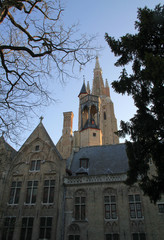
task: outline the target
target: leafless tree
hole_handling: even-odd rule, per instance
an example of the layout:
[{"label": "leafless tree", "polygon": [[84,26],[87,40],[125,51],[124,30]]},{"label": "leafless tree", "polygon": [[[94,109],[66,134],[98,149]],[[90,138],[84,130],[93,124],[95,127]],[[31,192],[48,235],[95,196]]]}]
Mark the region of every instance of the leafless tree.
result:
[{"label": "leafless tree", "polygon": [[58,78],[63,81],[65,76],[69,75],[68,67],[73,66],[76,62],[80,65],[84,65],[93,58],[94,48],[90,47],[93,40],[92,36],[88,40],[86,36],[80,36],[77,40],[76,33],[76,25],[66,28],[62,22],[62,15],[63,9],[61,6],[60,0],[21,0],[0,0],[0,135],[4,132],[10,139],[15,141],[14,137],[18,138],[18,130],[25,126],[27,120],[32,111],[34,112],[37,107],[41,105],[45,105],[53,100],[47,89],[47,77],[51,72],[52,69],[55,73],[54,80]]}]

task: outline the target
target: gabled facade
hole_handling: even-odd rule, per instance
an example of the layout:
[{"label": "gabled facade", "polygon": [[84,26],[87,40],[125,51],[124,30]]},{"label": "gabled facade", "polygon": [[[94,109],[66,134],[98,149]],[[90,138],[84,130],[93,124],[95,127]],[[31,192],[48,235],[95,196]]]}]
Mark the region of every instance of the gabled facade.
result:
[{"label": "gabled facade", "polygon": [[0,140],[0,240],[68,240],[158,240],[162,240],[164,235],[164,197],[155,205],[151,203],[149,199],[144,196],[138,185],[129,187],[124,184],[128,167],[128,161],[125,144],[119,144],[119,138],[113,133],[117,131],[117,125],[112,101],[111,101],[108,82],[104,83],[98,58],[97,56],[94,72],[92,92],[88,81],[87,86],[83,83],[79,96],[79,119],[78,130],[73,133],[72,129],[73,121],[73,112],[64,112],[63,128],[62,135],[56,147],[48,134],[41,121],[17,153],[1,136]]},{"label": "gabled facade", "polygon": [[62,233],[62,216],[59,210],[63,208],[63,187],[62,180],[65,170],[65,162],[61,157],[55,146],[46,131],[42,123],[40,123],[18,152],[12,162],[4,179],[4,191],[2,196],[0,226],[0,239],[43,239],[47,239],[51,236],[52,239],[61,239]]}]

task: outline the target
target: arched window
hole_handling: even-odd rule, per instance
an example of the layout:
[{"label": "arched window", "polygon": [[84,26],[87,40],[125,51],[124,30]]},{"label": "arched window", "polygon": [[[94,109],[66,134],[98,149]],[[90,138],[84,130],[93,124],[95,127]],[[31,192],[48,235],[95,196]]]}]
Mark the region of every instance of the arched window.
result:
[{"label": "arched window", "polygon": [[87,124],[88,122],[88,107],[86,106],[84,106],[82,113],[82,123],[81,124],[83,125],[81,125],[83,129]]},{"label": "arched window", "polygon": [[71,224],[68,228],[68,240],[80,240],[80,229],[78,225],[76,224]]}]

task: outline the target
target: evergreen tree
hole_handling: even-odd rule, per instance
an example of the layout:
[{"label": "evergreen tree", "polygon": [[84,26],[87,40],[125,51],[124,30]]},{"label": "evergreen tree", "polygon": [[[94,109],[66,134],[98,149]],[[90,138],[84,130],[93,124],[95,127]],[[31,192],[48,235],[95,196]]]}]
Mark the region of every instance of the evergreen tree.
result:
[{"label": "evergreen tree", "polygon": [[129,170],[127,174],[127,184],[131,185],[138,182],[144,193],[150,197],[151,201],[155,202],[161,198],[161,196],[164,192],[164,6],[159,5],[153,10],[146,8],[138,9],[138,21],[135,22],[136,34],[127,34],[119,39],[117,40],[107,34],[104,36],[107,42],[115,56],[119,57],[115,65],[124,67],[126,65],[130,63],[132,64],[132,74],[128,74],[125,67],[121,73],[119,81],[113,81],[112,86],[116,92],[123,94],[127,93],[127,94],[132,96],[135,105],[137,109],[136,114],[127,122],[121,121],[121,130],[117,132],[119,136],[124,137],[127,133],[130,137],[130,141],[126,141],[127,153],[129,160]]}]

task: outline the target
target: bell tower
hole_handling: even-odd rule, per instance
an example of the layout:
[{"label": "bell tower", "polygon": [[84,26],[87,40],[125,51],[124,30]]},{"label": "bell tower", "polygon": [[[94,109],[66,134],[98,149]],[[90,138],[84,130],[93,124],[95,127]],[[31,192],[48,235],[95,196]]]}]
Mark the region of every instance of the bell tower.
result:
[{"label": "bell tower", "polygon": [[79,96],[79,130],[78,128],[79,133],[79,137],[80,147],[90,146],[97,145],[102,145],[102,136],[100,128],[100,106],[99,97],[88,93],[87,91],[89,87],[86,88],[85,83],[86,82],[84,82],[81,90]]},{"label": "bell tower", "polygon": [[105,85],[102,76],[102,71],[100,67],[98,56],[97,55],[94,71],[93,84],[91,93],[90,90],[89,83],[87,83],[87,88],[84,80],[79,96],[79,123],[78,127],[79,137],[79,143],[80,147],[98,145],[102,145],[115,144],[119,143],[119,139],[115,132],[117,132],[117,121],[115,117],[113,103],[110,96],[110,92],[108,82],[106,78]]}]

